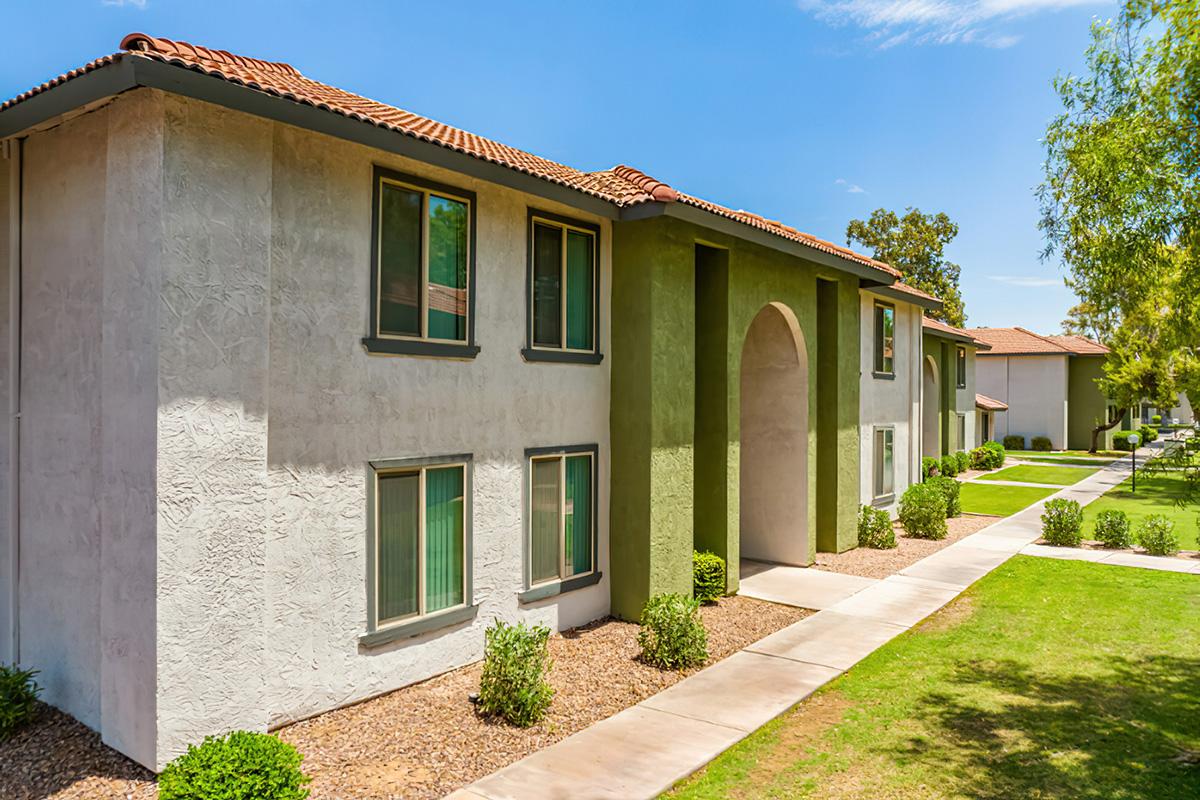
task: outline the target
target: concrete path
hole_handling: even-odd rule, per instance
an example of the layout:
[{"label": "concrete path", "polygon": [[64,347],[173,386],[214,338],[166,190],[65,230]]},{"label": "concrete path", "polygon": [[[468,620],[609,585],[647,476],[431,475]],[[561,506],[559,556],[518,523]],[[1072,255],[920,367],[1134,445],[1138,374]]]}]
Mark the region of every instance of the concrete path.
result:
[{"label": "concrete path", "polygon": [[[765,638],[636,705],[451,794],[453,800],[579,800],[654,798],[899,634],[910,629],[957,597],[964,589],[1040,537],[1041,502],[962,539],[890,577],[851,589],[856,582],[841,582],[813,575],[834,575],[811,569],[771,567],[743,579],[743,594],[748,583],[770,583],[762,591],[798,597],[810,588],[790,592],[776,576],[789,575],[813,586],[823,580],[837,598],[815,598],[824,609]],[[1055,494],[1088,503],[1129,474],[1126,460],[1123,474],[1115,465]],[[1143,447],[1138,456],[1147,457],[1156,450]]]},{"label": "concrete path", "polygon": [[878,582],[876,579],[823,571],[809,567],[794,567],[747,560],[742,560],[741,566],[739,594],[762,600],[809,609],[822,610]]},{"label": "concrete path", "polygon": [[1070,547],[1059,547],[1036,544],[1029,544],[1018,551],[1024,555],[1089,562],[1200,575],[1200,558],[1193,557],[1185,558],[1162,556],[1153,556],[1145,554]]}]

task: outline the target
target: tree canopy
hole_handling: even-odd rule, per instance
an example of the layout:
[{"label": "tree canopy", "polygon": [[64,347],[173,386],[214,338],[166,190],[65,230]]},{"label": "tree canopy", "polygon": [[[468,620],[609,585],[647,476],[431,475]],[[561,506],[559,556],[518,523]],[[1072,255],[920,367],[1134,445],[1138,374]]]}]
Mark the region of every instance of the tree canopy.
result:
[{"label": "tree canopy", "polygon": [[964,327],[966,318],[959,286],[960,266],[945,259],[944,247],[958,235],[958,226],[944,213],[924,214],[918,209],[909,207],[902,216],[882,208],[874,210],[868,220],[851,220],[847,227],[847,244],[852,246],[857,242],[873,251],[873,257],[894,267],[902,273],[905,282],[942,300],[943,311],[929,314],[955,326]]}]

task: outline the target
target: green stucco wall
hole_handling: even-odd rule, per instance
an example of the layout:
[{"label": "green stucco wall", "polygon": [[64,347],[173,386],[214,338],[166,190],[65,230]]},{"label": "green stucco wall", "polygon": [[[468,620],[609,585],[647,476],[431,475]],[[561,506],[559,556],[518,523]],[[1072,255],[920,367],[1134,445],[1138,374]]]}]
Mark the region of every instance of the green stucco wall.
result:
[{"label": "green stucco wall", "polygon": [[[1106,421],[1108,402],[1095,381],[1103,375],[1104,356],[1072,356],[1069,361],[1068,388],[1068,427],[1067,446],[1071,449],[1088,449],[1091,445],[1091,433],[1094,427]],[[1102,434],[1099,443],[1101,449],[1111,449],[1113,436],[1120,426]]]},{"label": "green stucco wall", "polygon": [[[668,217],[613,225],[610,552],[613,614],[636,620],[647,597],[662,591],[690,592],[692,546],[709,549],[727,558],[730,592],[737,589],[739,526],[739,382],[742,344],[753,319],[770,302],[784,303],[796,315],[805,341],[809,371],[808,476],[808,523],[810,549],[847,550],[855,545],[859,473],[858,423],[859,362],[858,279],[852,276]],[[836,312],[818,319],[818,278],[831,281],[823,296],[836,300]],[[716,247],[697,258],[697,243]],[[818,504],[822,489],[830,496]]]}]

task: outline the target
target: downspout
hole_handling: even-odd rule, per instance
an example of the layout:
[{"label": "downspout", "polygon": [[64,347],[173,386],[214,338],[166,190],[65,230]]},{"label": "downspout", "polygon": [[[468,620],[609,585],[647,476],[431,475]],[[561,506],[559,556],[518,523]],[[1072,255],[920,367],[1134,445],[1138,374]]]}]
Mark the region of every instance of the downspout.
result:
[{"label": "downspout", "polygon": [[24,139],[11,139],[5,141],[5,156],[16,161],[16,170],[9,169],[9,223],[10,228],[9,267],[9,463],[8,483],[9,511],[10,615],[13,663],[20,664],[19,595],[20,571],[20,416],[21,370],[22,251],[23,217]]}]

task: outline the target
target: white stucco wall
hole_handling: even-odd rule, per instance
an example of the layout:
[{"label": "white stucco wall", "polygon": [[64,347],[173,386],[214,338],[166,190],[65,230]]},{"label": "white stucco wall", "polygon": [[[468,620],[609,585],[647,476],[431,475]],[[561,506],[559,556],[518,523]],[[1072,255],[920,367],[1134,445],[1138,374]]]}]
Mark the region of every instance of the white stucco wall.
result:
[{"label": "white stucco wall", "polygon": [[[955,443],[954,451],[969,450],[977,446],[978,433],[977,428],[978,421],[977,417],[975,397],[977,393],[976,385],[978,381],[977,374],[977,352],[974,347],[966,346],[966,375],[965,388],[956,388],[955,399],[956,413],[964,415],[965,425],[965,436],[963,441]],[[952,435],[957,435],[957,421],[952,424]]]},{"label": "white stucco wall", "polygon": [[1010,410],[995,417],[995,439],[1002,440],[1005,435],[1023,435],[1028,447],[1033,436],[1049,436],[1053,449],[1065,449],[1067,435],[1068,357],[1055,355],[993,356],[983,355],[978,358],[976,369],[978,392],[1007,403]]},{"label": "white stucco wall", "polygon": [[[920,415],[922,368],[921,341],[921,309],[917,306],[879,297],[863,289],[860,293],[861,346],[860,353],[860,497],[863,504],[871,504],[874,500],[874,430],[881,425],[894,427],[894,498],[898,499],[910,483],[920,478],[920,439],[912,433],[921,430]],[[891,380],[873,377],[875,351],[874,304],[877,299],[895,306],[895,378]],[[893,500],[880,506],[893,512],[897,501]]]},{"label": "white stucco wall", "polygon": [[13,510],[10,482],[13,474],[11,467],[13,461],[11,427],[12,377],[14,330],[12,276],[16,255],[17,202],[15,196],[17,184],[17,152],[14,146],[9,157],[0,150],[0,412],[4,415],[0,427],[0,663],[12,663],[16,657],[14,650],[13,595],[16,583],[16,561],[10,523]]}]

